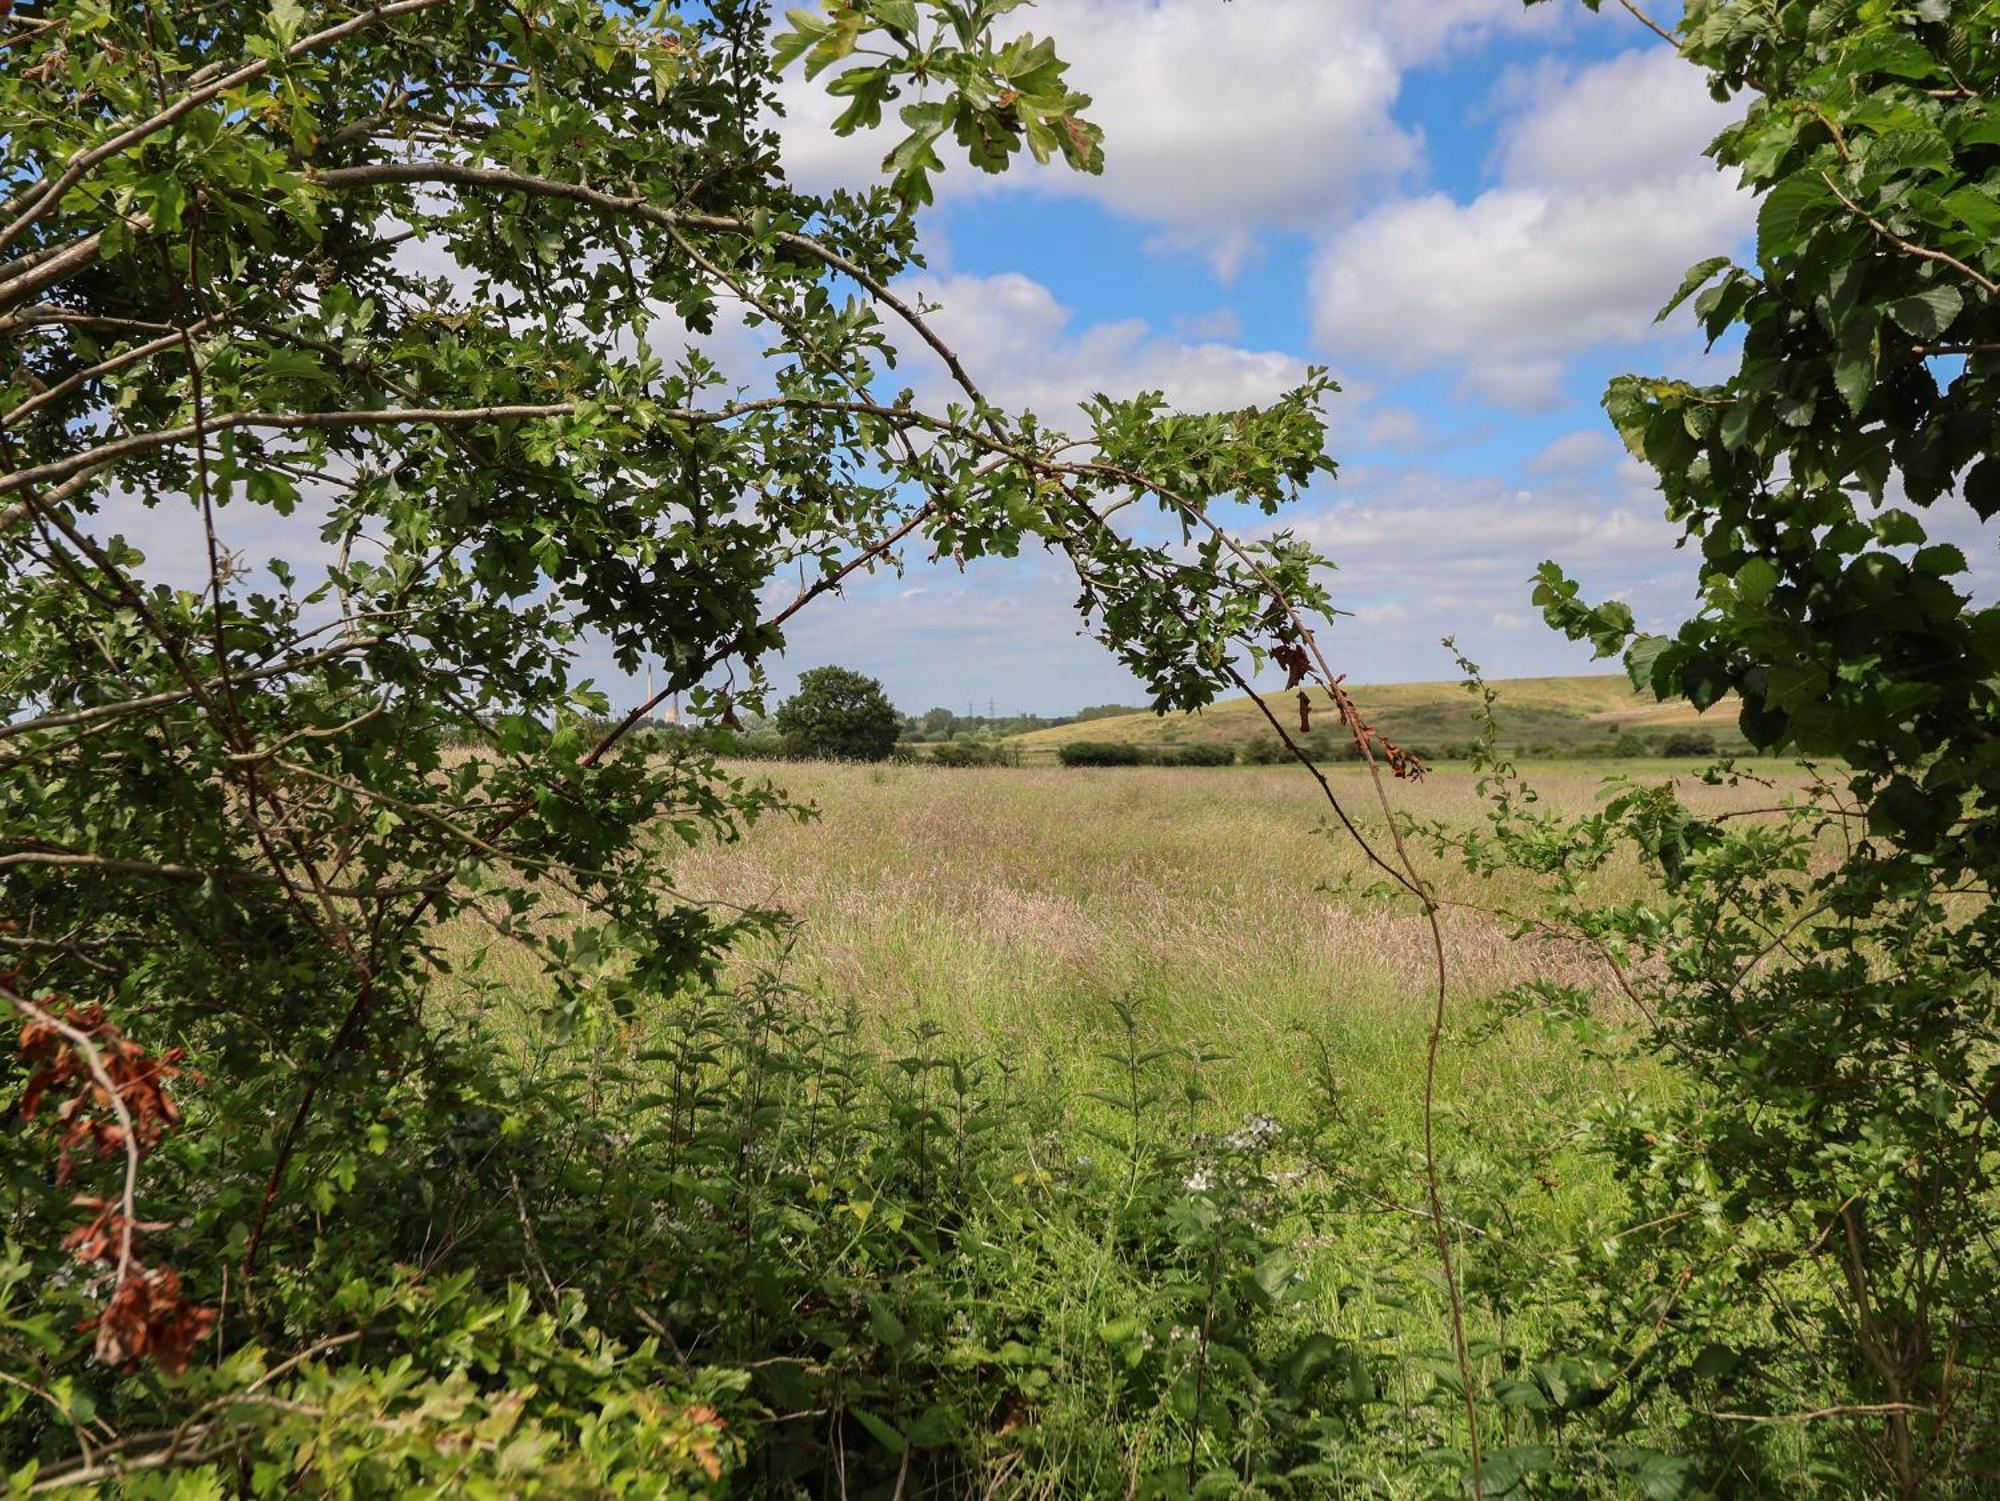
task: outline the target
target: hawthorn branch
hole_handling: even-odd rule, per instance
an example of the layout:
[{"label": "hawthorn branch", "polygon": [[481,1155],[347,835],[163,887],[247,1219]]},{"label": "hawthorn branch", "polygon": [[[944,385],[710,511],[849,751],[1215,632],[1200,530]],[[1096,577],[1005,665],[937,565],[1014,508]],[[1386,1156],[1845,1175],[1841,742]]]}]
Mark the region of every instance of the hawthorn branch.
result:
[{"label": "hawthorn branch", "polygon": [[[296,412],[234,412],[210,414],[206,420],[126,435],[44,464],[0,476],[0,495],[43,483],[66,481],[135,455],[181,445],[226,430],[314,431],[427,425],[460,427],[492,422],[525,421],[573,416],[593,406],[606,411],[630,410],[618,404],[571,401],[533,404],[506,404],[461,408],[408,407]],[[956,425],[913,409],[864,400],[779,396],[732,403],[711,409],[675,408],[651,414],[652,421],[709,427],[755,413],[781,409],[837,411],[873,416],[895,423],[946,432],[963,432]],[[26,510],[19,504],[0,514],[0,532]]]},{"label": "hawthorn branch", "polygon": [[[126,701],[43,715],[33,719],[0,724],[0,741],[27,734],[143,714],[188,700],[194,694],[185,686]],[[285,676],[379,645],[385,638],[373,636],[356,639],[302,656],[233,674],[234,681],[240,683]],[[214,686],[214,680],[207,681],[203,688]]]},{"label": "hawthorn branch", "polygon": [[201,320],[184,331],[177,330],[124,351],[76,372],[62,381],[39,391],[0,416],[0,428],[16,426],[40,407],[53,403],[93,380],[100,379],[185,343],[187,337],[204,335],[227,321],[227,314],[217,313]]}]

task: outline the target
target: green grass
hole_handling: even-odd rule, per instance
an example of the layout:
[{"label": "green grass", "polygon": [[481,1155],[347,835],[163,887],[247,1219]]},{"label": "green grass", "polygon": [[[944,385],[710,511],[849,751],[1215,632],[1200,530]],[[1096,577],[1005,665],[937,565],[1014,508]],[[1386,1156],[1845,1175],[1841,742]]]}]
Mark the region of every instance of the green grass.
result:
[{"label": "green grass", "polygon": [[[798,764],[774,772],[774,779],[821,810],[810,824],[766,823],[739,846],[704,851],[685,863],[684,886],[734,900],[780,902],[800,918],[784,966],[805,989],[859,1002],[887,1043],[928,1022],[954,1044],[1025,1071],[1081,1130],[1113,1123],[1091,1092],[1116,1087],[1117,999],[1133,1001],[1148,1047],[1210,1050],[1202,1124],[1219,1131],[1262,1111],[1296,1122],[1324,1119],[1330,1107],[1364,1126],[1375,1173],[1393,1161],[1379,1217],[1306,1230],[1315,1279],[1348,1292],[1319,1300],[1304,1316],[1343,1338],[1381,1337],[1406,1351],[1439,1347],[1445,1336],[1418,1170],[1425,1043],[1433,1003],[1431,947],[1421,914],[1383,895],[1309,778],[1291,767],[964,770]],[[1511,941],[1503,924],[1471,911],[1444,914],[1450,1029],[1440,1073],[1438,1125],[1454,1214],[1510,1213],[1507,1184],[1521,1180],[1520,1222],[1490,1242],[1468,1232],[1458,1251],[1468,1269],[1502,1254],[1551,1256],[1621,1226],[1602,1164],[1571,1152],[1564,1141],[1590,1103],[1621,1088],[1658,1089],[1659,1076],[1614,1078],[1563,1035],[1520,1023],[1481,1046],[1463,1041],[1494,992],[1530,977],[1596,981],[1590,956]],[[1529,768],[1547,804],[1577,811],[1593,806],[1605,775],[1686,776],[1685,765],[1644,762],[1553,763]],[[1461,823],[1480,813],[1471,772],[1450,766],[1390,792],[1400,810]],[[1334,787],[1364,831],[1379,839],[1384,821],[1360,768],[1334,771]],[[1527,897],[1525,889],[1486,887],[1428,860],[1427,871],[1446,894],[1505,902]],[[1758,794],[1690,784],[1682,794],[1698,809],[1748,805]],[[1109,1272],[1102,1248],[1078,1245],[1066,1265],[1080,1287]],[[1474,1335],[1534,1341],[1533,1312],[1506,1329],[1475,1308]],[[1643,889],[1636,865],[1607,871],[1605,894]],[[1547,1186],[1531,1181],[1521,1164],[1538,1164]]]},{"label": "green grass", "polygon": [[[740,842],[689,852],[675,876],[689,896],[786,908],[798,921],[786,939],[737,954],[738,980],[776,969],[808,1026],[851,1005],[892,1080],[899,1055],[951,1056],[1006,1082],[1008,1163],[978,1237],[979,1296],[994,1318],[1039,1330],[1037,1350],[1065,1375],[1036,1400],[1045,1451],[1020,1494],[1122,1494],[1128,1468],[1170,1461],[1182,1430],[1169,1422],[1115,1425],[1116,1398],[1080,1374],[1106,1370],[1101,1329],[1164,1303],[1111,1227],[1132,1211],[1118,1191],[1120,1052],[1130,1014],[1156,1091],[1145,1128],[1166,1145],[1212,1138],[1266,1112],[1284,1121],[1292,1184],[1268,1231],[1298,1259],[1304,1296],[1271,1331],[1318,1331],[1378,1355],[1392,1374],[1382,1398],[1410,1449],[1382,1449],[1332,1495],[1436,1495],[1422,1450],[1446,1445],[1453,1407],[1433,1383],[1448,1328],[1424,1200],[1421,1102],[1434,989],[1429,934],[1420,912],[1382,894],[1310,779],[1294,767],[953,770],[801,763],[747,766],[820,810],[812,821],[767,820]],[[1514,940],[1502,922],[1457,907],[1444,914],[1448,1011],[1437,1106],[1439,1159],[1474,1341],[1559,1353],[1581,1318],[1577,1281],[1532,1281],[1629,1227],[1623,1202],[1603,1162],[1576,1147],[1576,1124],[1594,1104],[1623,1090],[1652,1095],[1668,1085],[1644,1065],[1617,1074],[1564,1033],[1517,1021],[1478,1041],[1489,997],[1525,978],[1596,980],[1590,956]],[[1547,806],[1590,809],[1604,776],[1686,777],[1682,763],[1555,762],[1529,768]],[[1398,811],[1463,824],[1481,812],[1470,771],[1451,766],[1390,790]],[[1428,858],[1424,868],[1443,895],[1517,906],[1531,893],[1505,882],[1483,886]],[[1385,825],[1364,771],[1333,771],[1335,791],[1371,838]],[[1699,811],[1751,806],[1769,794],[1686,783],[1682,796]],[[641,1016],[621,1040],[633,1059],[670,1041],[670,1022]],[[1636,864],[1603,872],[1606,898],[1646,889]],[[531,1038],[536,976],[512,981]],[[581,1043],[554,1045],[546,1067],[590,1060]],[[836,1194],[875,1197],[867,1170]],[[1482,1356],[1481,1382],[1505,1379],[1498,1357]],[[1207,1097],[1185,1106],[1180,1091],[1196,1073]],[[839,1210],[787,1208],[803,1224]]]},{"label": "green grass", "polygon": [[[1103,1086],[1102,1057],[1119,1030],[1115,1002],[1134,1004],[1149,1044],[1204,1047],[1222,1056],[1207,1070],[1213,1124],[1264,1111],[1298,1116],[1319,1108],[1319,1081],[1304,1060],[1320,1060],[1405,1146],[1415,1143],[1435,972],[1428,927],[1412,903],[1389,897],[1310,779],[1294,767],[945,770],[922,766],[769,763],[744,766],[744,775],[772,780],[817,811],[809,821],[769,818],[736,844],[705,847],[682,858],[675,881],[692,898],[782,909],[796,921],[790,932],[734,956],[740,976],[768,970],[830,1005],[857,1005],[875,1039],[891,1046],[917,1026],[937,1026],[950,1044],[1083,1089]],[[1565,1039],[1522,1027],[1501,1046],[1446,1049],[1441,1088],[1446,1116],[1482,1132],[1529,1101],[1577,1101],[1611,1083]],[[1450,1026],[1469,1025],[1495,993],[1533,977],[1593,985],[1603,978],[1592,955],[1514,940],[1504,921],[1456,906],[1442,913]],[[1528,767],[1546,805],[1578,812],[1593,806],[1605,777],[1683,778],[1682,797],[1699,812],[1752,804],[1757,790],[1710,788],[1688,778],[1686,764],[1646,761],[1549,762]],[[1387,783],[1398,812],[1459,823],[1480,816],[1471,771],[1448,764],[1417,783]],[[1444,897],[1516,910],[1533,899],[1526,886],[1474,881],[1445,863],[1425,859],[1426,876]],[[1330,773],[1337,794],[1361,830],[1386,850],[1384,820],[1364,771],[1348,765]],[[495,946],[484,969],[534,1008],[542,979]],[[1605,871],[1600,893],[1608,899],[1645,889],[1635,865]]]},{"label": "green grass", "polygon": [[[1683,701],[1662,703],[1634,690],[1622,674],[1498,680],[1493,685],[1501,694],[1497,714],[1501,743],[1510,747],[1545,746],[1560,753],[1603,743],[1624,732],[1650,737],[1698,727],[1725,744],[1738,740],[1733,699],[1701,715]],[[1157,716],[1146,712],[1035,731],[1011,738],[1031,764],[1052,760],[1061,745],[1082,739],[1156,746],[1214,741],[1237,745],[1276,738],[1251,698],[1225,700],[1198,714]],[[1357,685],[1350,689],[1361,710],[1391,739],[1421,750],[1472,739],[1478,732],[1473,700],[1458,682]],[[1287,727],[1297,724],[1296,692],[1262,694],[1263,701]]]},{"label": "green grass", "polygon": [[[728,901],[781,906],[799,920],[785,950],[741,955],[743,965],[781,962],[788,979],[832,1000],[857,1002],[883,1037],[928,1022],[959,1043],[1047,1074],[1093,1074],[1117,1027],[1113,1001],[1134,1001],[1151,1043],[1206,1046],[1227,1056],[1210,1071],[1214,1119],[1314,1110],[1317,1083],[1302,1059],[1322,1056],[1368,1107],[1413,1142],[1434,979],[1428,927],[1412,905],[1387,898],[1309,779],[1293,767],[965,770],[793,764],[769,775],[820,812],[811,822],[768,821],[739,845],[703,850],[683,862],[682,889]],[[1448,1112],[1469,1120],[1605,1085],[1567,1042],[1524,1029],[1505,1046],[1447,1053],[1444,1086]],[[1470,1019],[1493,993],[1528,978],[1599,979],[1590,956],[1511,941],[1506,924],[1472,911],[1449,910],[1442,917],[1453,1025]],[[1534,767],[1545,802],[1579,811],[1592,805],[1603,776],[1685,774],[1685,767],[1657,762],[1591,762]],[[1391,784],[1398,807],[1417,816],[1462,821],[1479,813],[1470,771],[1446,766],[1416,785]],[[1343,767],[1332,781],[1358,825],[1379,841],[1384,824],[1362,771]],[[1526,890],[1484,887],[1432,861],[1428,872],[1444,894],[1507,904]],[[1754,795],[1691,785],[1685,794],[1695,807],[1741,804]],[[1636,867],[1608,872],[1605,894],[1642,889]]]}]

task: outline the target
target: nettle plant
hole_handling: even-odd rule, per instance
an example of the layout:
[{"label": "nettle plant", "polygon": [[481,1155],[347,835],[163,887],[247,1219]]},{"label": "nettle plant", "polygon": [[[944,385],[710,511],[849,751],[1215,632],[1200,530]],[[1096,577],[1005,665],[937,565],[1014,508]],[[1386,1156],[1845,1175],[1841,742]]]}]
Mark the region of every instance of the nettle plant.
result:
[{"label": "nettle plant", "polygon": [[[8,1350],[36,1367],[0,1403],[75,1435],[70,1477],[94,1476],[111,1419],[186,1418],[151,1375],[203,1352],[306,1346],[340,1316],[397,1318],[410,1289],[328,1303],[297,1269],[315,1256],[364,1253],[337,1231],[399,1139],[506,1112],[505,1092],[440,1025],[453,924],[527,948],[564,1023],[599,1027],[708,976],[733,938],[771,922],[675,890],[671,854],[787,806],[697,749],[641,754],[628,732],[671,693],[721,725],[762,704],[760,668],[798,612],[910,551],[965,560],[1044,545],[1073,563],[1084,617],[1167,709],[1204,705],[1278,646],[1312,679],[1303,613],[1326,608],[1311,554],[1285,535],[1239,545],[1210,518],[1224,500],[1272,514],[1329,464],[1318,375],[1267,407],[1205,417],[1172,413],[1157,395],[1094,399],[1077,439],[994,405],[894,279],[917,262],[911,213],[949,152],[996,172],[1026,154],[1094,172],[1099,141],[1048,42],[996,31],[1020,0],[836,0],[775,35],[752,0],[631,12],[585,0],[411,0],[317,7],[55,0],[0,9],[0,341],[0,992],[61,1111],[8,1131]],[[772,123],[774,69],[795,60],[848,101],[840,133],[891,123],[885,189],[815,198],[786,184]],[[645,1365],[596,1357],[571,1383],[603,1401],[602,1475],[708,1473],[707,1430],[642,1398]],[[553,1400],[563,1323],[464,1301],[466,1346]],[[617,720],[577,667],[586,648],[663,673],[656,697]],[[251,1404],[200,1408],[156,1463],[224,1449]],[[893,379],[899,353],[940,364],[953,395],[929,408]],[[452,1409],[495,1450],[509,1419],[474,1393]],[[718,339],[758,346],[752,374],[719,368]],[[225,1365],[253,1394],[279,1370]],[[135,1114],[134,1080],[162,1103]]]}]

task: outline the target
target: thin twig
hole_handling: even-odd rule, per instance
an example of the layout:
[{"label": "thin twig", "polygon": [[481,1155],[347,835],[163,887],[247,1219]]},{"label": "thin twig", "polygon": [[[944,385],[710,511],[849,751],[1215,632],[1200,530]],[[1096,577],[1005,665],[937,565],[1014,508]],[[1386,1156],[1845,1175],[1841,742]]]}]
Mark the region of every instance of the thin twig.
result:
[{"label": "thin twig", "polygon": [[1831,174],[1822,168],[1819,174],[1827,186],[1845,207],[1879,236],[1907,254],[1949,266],[1973,281],[1991,296],[2000,296],[2000,284],[1963,261],[1945,252],[1920,245],[1897,234],[1881,221],[1868,213],[1838,186]]},{"label": "thin twig", "polygon": [[1684,50],[1683,45],[1677,37],[1644,11],[1632,0],[1618,0],[1624,9],[1678,52]]}]

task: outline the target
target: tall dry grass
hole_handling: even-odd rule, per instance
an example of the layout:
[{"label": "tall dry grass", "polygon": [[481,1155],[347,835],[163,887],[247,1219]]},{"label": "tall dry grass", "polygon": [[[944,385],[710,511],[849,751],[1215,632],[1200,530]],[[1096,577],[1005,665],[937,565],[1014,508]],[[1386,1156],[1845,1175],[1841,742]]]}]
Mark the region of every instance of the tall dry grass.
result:
[{"label": "tall dry grass", "polygon": [[[855,1002],[885,1030],[926,1020],[982,1049],[1045,1062],[1090,1052],[1105,1034],[1113,997],[1134,999],[1163,1041],[1203,1041],[1231,1054],[1216,1083],[1240,1105],[1267,1108],[1298,1086],[1300,1048],[1332,1046],[1358,1075],[1407,1078],[1428,1011],[1433,965],[1427,926],[1411,902],[1388,895],[1309,779],[1295,768],[978,769],[800,764],[752,768],[818,809],[811,822],[766,821],[738,845],[707,848],[683,859],[676,878],[684,890],[732,902],[780,906],[799,920],[784,961],[792,979],[831,998]],[[1530,977],[1588,982],[1597,962],[1589,955],[1511,939],[1508,924],[1457,907],[1443,914],[1450,996],[1458,1007]],[[1480,816],[1471,773],[1453,767],[1391,792],[1403,811],[1455,823]],[[1563,763],[1536,772],[1545,803],[1574,812],[1590,807],[1608,770],[1667,772],[1665,767]],[[1527,1042],[1459,1066],[1461,1087],[1519,1087],[1523,1070],[1574,1071]],[[1360,769],[1336,772],[1335,788],[1365,832],[1380,840],[1383,820]],[[1525,890],[1474,887],[1460,872],[1431,861],[1441,892],[1503,905],[1527,899]],[[1692,784],[1685,795],[1699,809],[1752,805],[1767,794]],[[1636,867],[1606,872],[1607,894],[1641,885]],[[769,952],[742,955],[742,963],[770,962]]]}]

